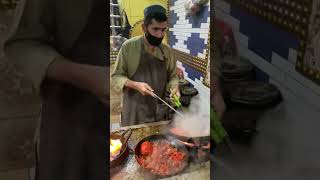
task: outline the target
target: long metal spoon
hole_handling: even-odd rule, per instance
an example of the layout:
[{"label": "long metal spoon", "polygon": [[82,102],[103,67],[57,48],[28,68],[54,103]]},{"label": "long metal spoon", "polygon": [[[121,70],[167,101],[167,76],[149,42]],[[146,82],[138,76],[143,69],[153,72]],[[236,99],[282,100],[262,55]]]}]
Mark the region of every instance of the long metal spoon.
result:
[{"label": "long metal spoon", "polygon": [[180,112],[175,109],[162,99],[154,93],[152,92],[150,92],[151,96],[152,96],[160,100],[161,101],[171,109],[175,112],[182,117],[184,117]]}]

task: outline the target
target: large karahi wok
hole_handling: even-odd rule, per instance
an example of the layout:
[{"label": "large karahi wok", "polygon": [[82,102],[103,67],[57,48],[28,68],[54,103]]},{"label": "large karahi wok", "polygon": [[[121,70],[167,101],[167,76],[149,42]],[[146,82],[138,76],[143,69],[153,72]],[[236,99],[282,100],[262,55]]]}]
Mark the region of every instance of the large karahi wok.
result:
[{"label": "large karahi wok", "polygon": [[[144,138],[136,145],[135,150],[135,157],[138,163],[142,168],[156,176],[162,177],[166,177],[171,176],[177,174],[182,171],[187,167],[189,160],[189,153],[185,145],[176,139],[171,136],[160,134],[156,134]],[[145,143],[152,146],[152,150],[147,153],[143,151]],[[164,142],[164,147],[163,145]]]}]

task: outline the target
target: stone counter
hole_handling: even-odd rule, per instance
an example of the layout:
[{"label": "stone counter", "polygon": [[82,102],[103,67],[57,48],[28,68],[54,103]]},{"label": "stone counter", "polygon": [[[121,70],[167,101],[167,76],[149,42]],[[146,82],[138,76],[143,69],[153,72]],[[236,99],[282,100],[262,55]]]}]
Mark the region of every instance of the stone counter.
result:
[{"label": "stone counter", "polygon": [[[110,169],[110,176],[111,180],[122,180],[126,179],[127,180],[158,179],[159,177],[153,175],[141,167],[139,165],[136,161],[135,156],[134,158],[134,153],[131,153],[126,161],[121,165],[117,167]],[[133,149],[137,143],[145,137],[155,134],[159,134],[165,131],[168,126],[166,121],[161,121],[161,122],[139,125],[124,127],[120,129],[112,131],[116,133],[129,128],[132,129],[132,134],[128,142],[130,148]],[[163,179],[174,180],[187,179],[186,177],[193,179],[202,179],[200,180],[210,179],[210,161],[203,163],[195,163],[191,162],[184,171],[181,172],[177,175],[167,178]]]}]

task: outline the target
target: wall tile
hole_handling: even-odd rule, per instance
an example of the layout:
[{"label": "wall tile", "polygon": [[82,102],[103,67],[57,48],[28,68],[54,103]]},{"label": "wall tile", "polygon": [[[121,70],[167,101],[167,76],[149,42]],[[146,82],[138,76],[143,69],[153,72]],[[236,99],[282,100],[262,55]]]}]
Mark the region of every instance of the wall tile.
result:
[{"label": "wall tile", "polygon": [[[295,65],[297,58],[297,51],[298,43],[297,39],[290,34],[280,30],[255,17],[251,17],[240,10],[235,10],[235,7],[231,7],[230,11],[228,11],[229,6],[218,4],[222,2],[217,2],[216,14],[217,18],[221,19],[230,24],[233,28],[239,54],[249,59],[256,67],[270,76],[270,81],[271,83],[275,82],[286,88],[287,90],[292,92],[297,98],[304,99],[307,103],[320,109],[319,103],[320,99],[320,86],[319,86],[299,73],[295,69]],[[259,28],[251,28],[253,24]],[[265,35],[266,32],[272,35]],[[259,48],[264,50],[259,50]]]}]

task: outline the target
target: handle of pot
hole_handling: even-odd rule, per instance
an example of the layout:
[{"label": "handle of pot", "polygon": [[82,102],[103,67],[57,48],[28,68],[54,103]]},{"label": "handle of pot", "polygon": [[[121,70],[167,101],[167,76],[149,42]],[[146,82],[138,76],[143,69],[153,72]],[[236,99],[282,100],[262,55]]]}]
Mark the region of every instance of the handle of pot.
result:
[{"label": "handle of pot", "polygon": [[122,137],[126,136],[124,135],[131,131],[130,127],[129,129],[127,129],[122,132],[121,132],[120,136],[121,134],[121,138]]},{"label": "handle of pot", "polygon": [[[122,138],[124,139],[124,143],[125,145],[128,141],[128,140],[130,137],[132,133],[132,130],[131,129],[127,129],[126,131],[122,133]],[[126,135],[127,134],[129,135]]]}]

